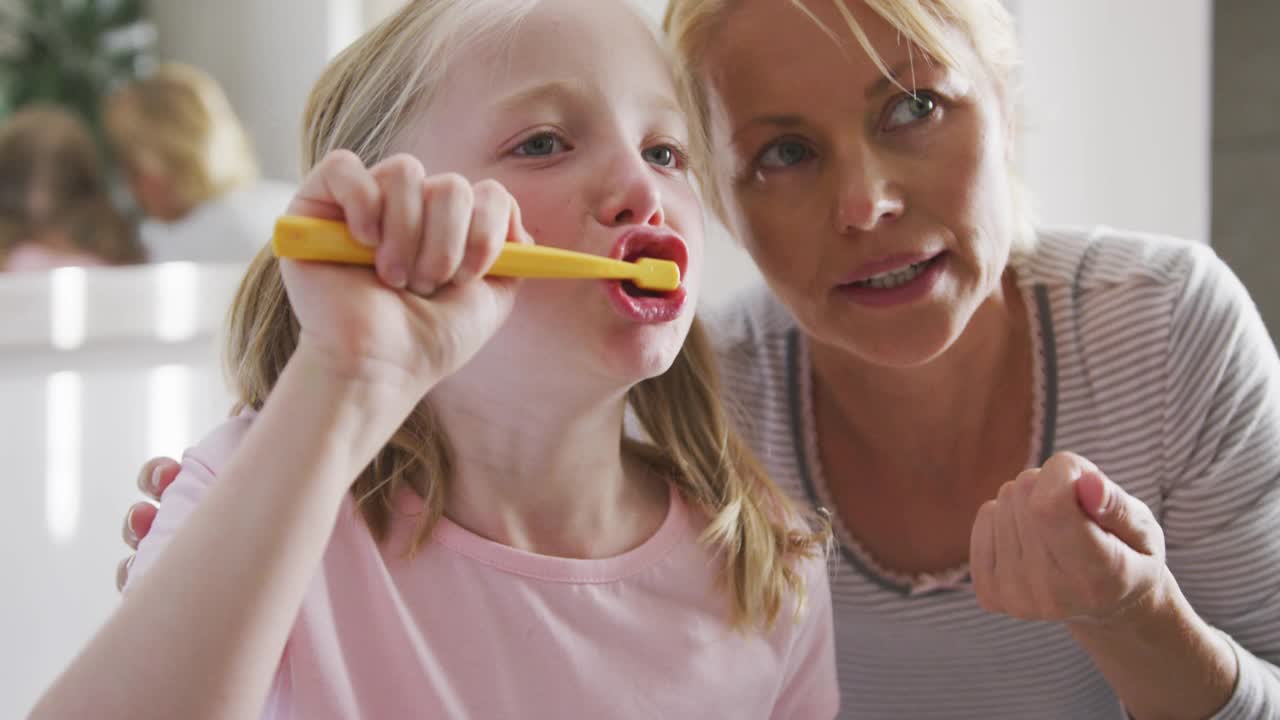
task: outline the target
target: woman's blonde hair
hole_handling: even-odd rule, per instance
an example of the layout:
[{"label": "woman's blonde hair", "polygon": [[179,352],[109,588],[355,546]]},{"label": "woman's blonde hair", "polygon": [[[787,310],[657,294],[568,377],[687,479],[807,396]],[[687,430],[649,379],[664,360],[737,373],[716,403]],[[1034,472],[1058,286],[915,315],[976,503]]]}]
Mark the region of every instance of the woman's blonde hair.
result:
[{"label": "woman's blonde hair", "polygon": [[[890,25],[910,44],[937,62],[966,73],[988,72],[1002,90],[1005,112],[1015,121],[1018,116],[1018,69],[1021,63],[1014,19],[1001,0],[851,0],[863,4]],[[663,25],[675,49],[695,80],[695,101],[699,123],[709,132],[711,107],[703,64],[715,30],[735,4],[733,0],[669,0]],[[1027,250],[1034,241],[1033,220],[1030,197],[1012,164],[1009,168],[1016,228],[1014,251]],[[859,46],[886,77],[893,77],[887,65],[850,10],[846,0],[808,0],[833,3]],[[726,220],[725,189],[718,178],[710,178],[710,203],[721,220]],[[813,13],[803,0],[786,0],[836,42],[839,36]],[[979,67],[965,67],[953,30],[973,47]]]},{"label": "woman's blonde hair", "polygon": [[182,213],[230,191],[253,183],[258,178],[258,169],[250,142],[221,87],[212,77],[197,68],[175,63],[164,63],[148,76],[128,83],[111,93],[104,102],[103,117],[108,138],[119,156],[132,168],[157,174],[169,181],[176,207]]},{"label": "woman's blonde hair", "polygon": [[[665,475],[688,503],[710,519],[702,540],[721,554],[733,621],[736,627],[769,627],[790,599],[797,614],[803,607],[805,589],[799,559],[820,553],[830,531],[809,532],[798,513],[770,481],[729,424],[720,402],[712,347],[697,321],[671,369],[661,376],[638,384],[628,398],[651,443],[626,439],[623,448]],[[535,0],[419,0],[405,6],[341,53],[324,72],[310,96],[304,122],[304,163],[309,167],[333,149],[351,150],[368,166],[379,161],[444,75],[451,49],[491,33],[512,32]],[[352,492],[368,528],[380,542],[387,538],[396,496],[407,489],[422,499],[423,513],[410,552],[422,547],[441,516],[453,466],[449,440],[427,401],[422,402],[354,483]],[[296,346],[299,330],[274,257],[266,250],[254,260],[234,301],[229,326],[228,363],[243,407],[260,408]]]},{"label": "woman's blonde hair", "polygon": [[57,233],[69,241],[72,249],[95,255],[110,263],[139,262],[144,255],[134,227],[112,204],[99,151],[87,126],[71,111],[52,105],[31,105],[18,110],[0,126],[0,265],[16,245],[26,242],[38,242],[49,233]]}]

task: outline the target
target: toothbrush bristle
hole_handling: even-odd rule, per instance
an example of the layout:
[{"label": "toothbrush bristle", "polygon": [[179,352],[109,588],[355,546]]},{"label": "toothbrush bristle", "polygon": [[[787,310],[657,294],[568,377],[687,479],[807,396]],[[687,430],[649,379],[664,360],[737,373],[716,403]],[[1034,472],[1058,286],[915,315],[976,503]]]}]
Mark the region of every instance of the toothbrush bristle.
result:
[{"label": "toothbrush bristle", "polygon": [[653,258],[641,258],[636,264],[645,271],[631,282],[642,289],[658,291],[674,291],[680,286],[680,274],[679,267],[675,262]]}]

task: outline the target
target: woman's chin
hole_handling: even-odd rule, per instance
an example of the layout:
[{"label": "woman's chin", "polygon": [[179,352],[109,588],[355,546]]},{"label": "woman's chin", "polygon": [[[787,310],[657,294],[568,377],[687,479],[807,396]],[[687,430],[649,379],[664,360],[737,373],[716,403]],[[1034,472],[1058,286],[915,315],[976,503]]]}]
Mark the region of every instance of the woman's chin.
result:
[{"label": "woman's chin", "polygon": [[846,328],[832,344],[840,347],[866,364],[880,367],[908,369],[926,365],[943,355],[955,342],[960,332],[950,323],[939,320],[925,321],[887,326]]}]

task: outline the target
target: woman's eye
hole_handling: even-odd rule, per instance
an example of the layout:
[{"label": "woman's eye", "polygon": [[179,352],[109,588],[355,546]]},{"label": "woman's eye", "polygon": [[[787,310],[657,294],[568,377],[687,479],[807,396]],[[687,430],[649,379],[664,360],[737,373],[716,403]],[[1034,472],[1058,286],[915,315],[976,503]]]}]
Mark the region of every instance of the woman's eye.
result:
[{"label": "woman's eye", "polygon": [[680,166],[682,155],[679,151],[672,147],[667,145],[661,145],[644,149],[642,155],[646,161],[658,166],[666,168],[677,168]]},{"label": "woman's eye", "polygon": [[901,97],[891,108],[885,123],[885,129],[893,130],[923,119],[933,114],[937,106],[935,100],[927,94],[923,93]]},{"label": "woman's eye", "polygon": [[554,135],[549,133],[544,133],[528,138],[515,149],[514,154],[522,156],[537,157],[547,156],[565,149],[564,142]]},{"label": "woman's eye", "polygon": [[759,167],[766,169],[774,169],[790,167],[809,159],[812,154],[808,147],[802,143],[791,141],[786,141],[772,144],[762,152],[757,163]]}]

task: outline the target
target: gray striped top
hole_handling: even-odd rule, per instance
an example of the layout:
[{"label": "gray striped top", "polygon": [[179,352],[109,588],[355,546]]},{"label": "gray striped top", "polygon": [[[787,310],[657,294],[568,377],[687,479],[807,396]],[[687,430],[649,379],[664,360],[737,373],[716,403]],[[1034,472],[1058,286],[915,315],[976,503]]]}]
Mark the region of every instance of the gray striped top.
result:
[{"label": "gray striped top", "polygon": [[[1032,429],[1037,464],[1058,449],[1081,453],[1156,512],[1166,533],[1168,563],[1188,599],[1206,620],[1234,640],[1241,674],[1234,696],[1217,718],[1280,717],[1280,531],[1280,361],[1253,304],[1236,278],[1207,246],[1101,229],[1042,232],[1035,252],[1014,262],[1034,330],[1037,409]],[[831,573],[843,718],[1124,718],[1124,713],[1113,691],[1060,624],[1022,622],[980,610],[963,572],[929,585],[907,585],[871,568],[846,527],[837,527],[841,548]],[[828,507],[816,446],[806,341],[784,309],[761,287],[712,313],[710,325],[722,358],[727,399],[744,432],[776,480],[797,500]]]}]

